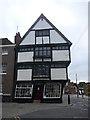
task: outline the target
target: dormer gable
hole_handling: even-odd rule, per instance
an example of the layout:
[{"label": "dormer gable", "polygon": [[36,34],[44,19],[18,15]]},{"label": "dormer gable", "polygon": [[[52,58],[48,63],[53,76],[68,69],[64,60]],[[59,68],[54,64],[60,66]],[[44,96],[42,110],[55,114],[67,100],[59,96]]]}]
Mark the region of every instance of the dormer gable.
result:
[{"label": "dormer gable", "polygon": [[22,39],[19,45],[30,45],[34,44],[32,45],[37,44],[48,44],[63,43],[68,43],[70,46],[72,43],[57,29],[42,13],[37,20],[35,22],[26,33],[22,38]]}]

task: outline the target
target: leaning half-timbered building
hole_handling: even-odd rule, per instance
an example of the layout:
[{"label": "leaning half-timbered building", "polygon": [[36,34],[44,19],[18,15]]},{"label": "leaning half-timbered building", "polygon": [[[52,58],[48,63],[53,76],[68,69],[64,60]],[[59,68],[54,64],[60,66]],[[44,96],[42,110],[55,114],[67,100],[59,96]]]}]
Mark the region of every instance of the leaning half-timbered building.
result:
[{"label": "leaning half-timbered building", "polygon": [[15,67],[14,86],[14,93],[13,95],[14,101],[19,102],[32,102],[35,100],[40,100],[40,102],[62,102],[62,98],[63,88],[68,79],[68,67],[71,61],[70,52],[70,47],[72,43],[49,21],[42,13],[40,16],[25,34],[22,38],[18,46],[16,46],[15,53]]}]

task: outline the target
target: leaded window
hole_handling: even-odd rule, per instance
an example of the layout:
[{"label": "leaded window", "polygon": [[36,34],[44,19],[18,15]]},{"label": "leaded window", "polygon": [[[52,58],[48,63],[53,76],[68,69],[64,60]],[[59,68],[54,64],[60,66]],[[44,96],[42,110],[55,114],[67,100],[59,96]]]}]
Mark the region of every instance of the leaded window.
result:
[{"label": "leaded window", "polygon": [[33,51],[33,48],[32,47],[28,47],[26,48],[22,47],[21,49],[20,47],[18,51],[22,52],[26,52]]},{"label": "leaded window", "polygon": [[61,88],[61,84],[60,83],[56,83],[52,82],[54,83],[46,83],[44,86],[43,98],[60,98]]},{"label": "leaded window", "polygon": [[52,50],[68,50],[70,48],[67,46],[54,46],[53,45]]},{"label": "leaded window", "polygon": [[16,85],[15,94],[15,98],[31,98],[32,97],[33,85],[31,84],[18,84]]},{"label": "leaded window", "polygon": [[36,37],[49,36],[50,34],[50,30],[37,30],[36,32],[35,30]]},{"label": "leaded window", "polygon": [[34,65],[33,76],[34,77],[49,77],[49,66],[47,65]]},{"label": "leaded window", "polygon": [[36,47],[35,50],[35,57],[51,57],[51,51],[50,47]]},{"label": "leaded window", "polygon": [[35,35],[36,39],[35,37],[36,41],[35,43],[38,44],[49,44],[50,42],[50,30],[37,30],[35,31]]}]

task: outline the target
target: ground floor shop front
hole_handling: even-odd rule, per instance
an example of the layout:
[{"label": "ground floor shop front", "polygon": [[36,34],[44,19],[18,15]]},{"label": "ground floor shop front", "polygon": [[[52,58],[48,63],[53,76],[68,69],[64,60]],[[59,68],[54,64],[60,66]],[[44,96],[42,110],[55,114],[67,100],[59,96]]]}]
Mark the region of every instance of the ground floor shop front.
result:
[{"label": "ground floor shop front", "polygon": [[63,88],[65,84],[65,82],[61,81],[62,82],[58,81],[53,82],[55,81],[46,82],[48,81],[42,81],[44,82],[40,81],[35,81],[33,82],[17,82],[15,89],[14,100],[16,102],[21,102],[19,103],[24,102],[35,102],[33,101],[38,100],[42,103],[44,102],[55,103],[62,103],[62,98]]}]

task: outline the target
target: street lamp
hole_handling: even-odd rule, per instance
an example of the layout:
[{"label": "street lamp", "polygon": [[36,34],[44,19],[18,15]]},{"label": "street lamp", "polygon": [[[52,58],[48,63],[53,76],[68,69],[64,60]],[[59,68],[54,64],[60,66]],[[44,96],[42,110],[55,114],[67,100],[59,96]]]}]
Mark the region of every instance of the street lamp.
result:
[{"label": "street lamp", "polygon": [[76,75],[76,80],[77,92],[77,99],[79,96],[79,88],[77,82],[77,73]]}]

